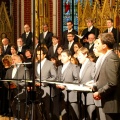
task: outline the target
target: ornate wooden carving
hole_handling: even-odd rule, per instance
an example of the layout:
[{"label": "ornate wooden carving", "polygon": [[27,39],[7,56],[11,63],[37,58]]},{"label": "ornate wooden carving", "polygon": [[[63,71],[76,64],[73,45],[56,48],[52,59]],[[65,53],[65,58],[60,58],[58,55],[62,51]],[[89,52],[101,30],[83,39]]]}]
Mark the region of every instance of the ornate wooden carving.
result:
[{"label": "ornate wooden carving", "polygon": [[36,0],[36,36],[39,36],[39,31],[41,34],[42,30],[42,26],[45,22],[46,23],[49,25],[50,24],[49,20],[50,16],[49,11],[50,13],[49,8],[49,1],[47,0]]},{"label": "ornate wooden carving", "polygon": [[79,34],[81,34],[83,29],[86,27],[85,22],[85,18],[91,17],[94,21],[94,26],[98,27],[100,30],[100,32],[103,32],[106,28],[106,19],[108,18],[112,18],[114,21],[114,27],[118,27],[119,29],[120,25],[119,19],[120,17],[120,0],[101,0],[101,3],[99,2],[100,0],[95,0],[92,6],[91,7],[90,2],[91,1],[87,0],[86,1],[84,5],[85,6],[81,8],[80,0],[78,3],[78,16],[79,22],[77,23],[79,23],[78,27],[79,25],[78,30]]}]

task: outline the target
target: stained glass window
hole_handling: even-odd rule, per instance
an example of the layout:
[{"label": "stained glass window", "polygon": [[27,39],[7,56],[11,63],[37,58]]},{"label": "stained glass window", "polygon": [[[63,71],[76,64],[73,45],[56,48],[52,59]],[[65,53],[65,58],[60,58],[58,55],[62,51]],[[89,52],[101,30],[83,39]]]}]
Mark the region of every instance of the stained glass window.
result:
[{"label": "stained glass window", "polygon": [[[79,0],[62,0],[62,9],[63,7],[62,11],[63,9],[62,14],[63,12],[62,18],[63,26],[62,24],[63,28],[63,30],[64,32],[67,28],[66,24],[68,20],[69,22],[69,20],[73,21],[74,25],[74,29],[78,31],[78,2]],[[80,0],[81,3],[82,5],[83,3],[83,7],[86,0]],[[90,4],[92,5],[93,4],[93,0],[90,0]]]}]

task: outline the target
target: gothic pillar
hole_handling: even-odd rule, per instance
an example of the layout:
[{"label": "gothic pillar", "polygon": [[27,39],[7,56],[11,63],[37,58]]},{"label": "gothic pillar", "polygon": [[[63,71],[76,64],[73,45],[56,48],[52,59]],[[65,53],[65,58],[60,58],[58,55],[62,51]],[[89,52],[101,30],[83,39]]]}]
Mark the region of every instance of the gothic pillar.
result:
[{"label": "gothic pillar", "polygon": [[58,9],[57,11],[58,6],[57,8],[58,3],[57,5],[58,0],[57,2],[57,0],[53,0],[53,32],[56,36],[57,34],[57,19],[58,21],[57,17],[57,13]]}]

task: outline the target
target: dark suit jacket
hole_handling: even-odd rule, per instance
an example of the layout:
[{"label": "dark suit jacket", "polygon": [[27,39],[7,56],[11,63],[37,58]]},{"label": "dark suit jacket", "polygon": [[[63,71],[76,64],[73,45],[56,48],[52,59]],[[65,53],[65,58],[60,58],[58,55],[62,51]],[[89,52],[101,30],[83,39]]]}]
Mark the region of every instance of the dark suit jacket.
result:
[{"label": "dark suit jacket", "polygon": [[48,53],[48,58],[50,59],[52,57],[56,57],[56,59],[58,55],[57,52],[57,48],[60,46],[58,45],[54,54],[54,47],[52,46],[49,48]]},{"label": "dark suit jacket", "polygon": [[101,97],[101,99],[103,110],[106,113],[115,113],[120,112],[120,111],[118,111],[120,108],[119,104],[120,102],[120,77],[119,79],[120,73],[120,64],[118,56],[112,51],[107,56],[103,62],[102,66],[97,70],[95,77],[96,85],[99,93]]},{"label": "dark suit jacket", "polygon": [[[114,38],[117,44],[117,41],[119,44],[120,40],[118,39],[120,39],[119,35],[120,36],[119,30],[118,32],[116,28],[113,28],[111,32],[113,33]],[[104,32],[104,33],[108,33],[108,29],[107,28]]]},{"label": "dark suit jacket", "polygon": [[94,47],[94,43],[89,49],[89,43],[86,43],[84,47],[86,47],[89,51],[89,53],[93,52]]},{"label": "dark suit jacket", "polygon": [[44,39],[44,33],[43,32],[39,34],[41,35],[39,37],[40,41],[40,44],[45,44],[49,50],[50,45],[51,47],[52,45],[52,39],[53,33],[48,31]]},{"label": "dark suit jacket", "polygon": [[[96,38],[98,37],[99,33],[99,29],[93,26],[93,28],[91,29],[92,30],[88,32],[92,33],[95,34]],[[82,36],[86,34],[88,31],[88,29],[89,28],[85,28],[82,33]]]},{"label": "dark suit jacket", "polygon": [[[74,83],[78,83],[79,71],[79,66],[75,65],[71,63],[69,63],[69,64],[63,73],[64,74],[61,73],[62,69],[62,66],[60,66],[58,67],[58,71],[57,76],[59,81],[67,82]],[[69,101],[72,102],[77,102],[77,92],[75,91],[71,91],[69,94]],[[61,91],[65,94],[65,102],[66,100],[67,93],[66,90]]]},{"label": "dark suit jacket", "polygon": [[[21,55],[25,56],[25,52],[27,48],[28,49],[26,46],[23,46],[21,52],[18,52],[18,55],[23,54]],[[17,48],[18,50],[18,47]]]},{"label": "dark suit jacket", "polygon": [[[89,35],[91,33],[95,34],[96,38],[98,37],[99,33],[99,29],[93,26],[94,27],[90,30],[92,31],[89,31]],[[87,35],[87,36],[85,37],[88,38],[88,34],[87,34],[88,32],[88,28],[85,28],[82,33],[82,36]],[[84,44],[83,41],[83,39],[82,39],[79,41],[83,44]]]},{"label": "dark suit jacket", "polygon": [[[63,32],[63,36],[61,42],[61,43],[64,47],[65,44],[68,44],[67,33],[68,35],[68,30],[67,30]],[[73,35],[74,34],[78,34],[79,33],[75,30],[72,30]],[[79,37],[75,36],[74,41],[77,42],[78,42],[78,38]]]},{"label": "dark suit jacket", "polygon": [[[75,42],[74,41],[70,49],[70,50],[72,53],[73,56],[75,52],[74,51],[74,46]],[[64,45],[64,48],[67,49],[69,48],[69,43],[68,43]]]},{"label": "dark suit jacket", "polygon": [[33,35],[31,31],[26,39],[26,33],[25,32],[21,35],[21,39],[22,38],[24,43],[27,48],[31,48],[32,44],[32,39]]},{"label": "dark suit jacket", "polygon": [[9,44],[7,48],[5,52],[4,50],[4,47],[2,47],[3,55],[9,54],[10,56],[11,54],[11,46]]}]

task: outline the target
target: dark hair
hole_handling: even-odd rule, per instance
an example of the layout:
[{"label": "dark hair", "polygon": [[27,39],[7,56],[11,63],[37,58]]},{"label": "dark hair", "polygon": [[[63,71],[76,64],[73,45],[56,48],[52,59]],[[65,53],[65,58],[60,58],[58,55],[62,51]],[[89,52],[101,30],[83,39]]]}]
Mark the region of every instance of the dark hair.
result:
[{"label": "dark hair", "polygon": [[74,23],[70,20],[68,20],[67,23],[71,22],[69,23],[73,24]]},{"label": "dark hair", "polygon": [[57,49],[60,48],[62,48],[64,51],[64,46],[63,45],[59,45]]},{"label": "dark hair", "polygon": [[107,20],[111,21],[113,23],[114,22],[112,18],[108,18]]},{"label": "dark hair", "polygon": [[48,51],[45,47],[40,47],[40,45],[37,49],[37,51],[42,51],[44,55],[47,55]]},{"label": "dark hair", "polygon": [[32,56],[32,54],[33,54],[31,49],[26,49],[25,54],[28,50]]},{"label": "dark hair", "polygon": [[17,46],[13,45],[10,47],[13,48],[17,51]]},{"label": "dark hair", "polygon": [[89,52],[91,53],[88,53],[88,58],[93,58],[93,62],[96,62],[97,60],[97,58],[93,52]]},{"label": "dark hair", "polygon": [[80,49],[82,46],[83,45],[79,42],[75,42],[74,45],[77,45]]},{"label": "dark hair", "polygon": [[75,36],[76,35],[72,32],[68,32],[67,35],[71,34],[71,35]]},{"label": "dark hair", "polygon": [[52,38],[56,38],[58,41],[58,37],[54,35],[53,37],[52,35]]},{"label": "dark hair", "polygon": [[47,23],[44,23],[43,26],[45,26],[49,27]]},{"label": "dark hair", "polygon": [[62,51],[62,53],[66,53],[68,56],[72,56],[72,52],[70,50],[66,49]]},{"label": "dark hair", "polygon": [[112,49],[114,45],[115,41],[114,36],[112,34],[108,33],[101,33],[98,37],[99,39],[100,37],[100,39],[102,43],[102,44],[106,44],[108,48]]}]

